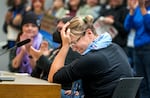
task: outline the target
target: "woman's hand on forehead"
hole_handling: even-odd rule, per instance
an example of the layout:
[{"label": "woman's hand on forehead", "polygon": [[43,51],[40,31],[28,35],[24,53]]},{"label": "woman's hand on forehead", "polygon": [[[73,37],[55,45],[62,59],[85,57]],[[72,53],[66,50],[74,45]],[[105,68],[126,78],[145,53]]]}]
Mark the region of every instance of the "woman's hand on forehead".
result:
[{"label": "woman's hand on forehead", "polygon": [[63,44],[67,44],[65,43],[69,44],[70,40],[70,34],[69,36],[70,32],[70,29],[66,28],[68,27],[70,23],[68,21],[63,27],[61,31],[61,36]]}]

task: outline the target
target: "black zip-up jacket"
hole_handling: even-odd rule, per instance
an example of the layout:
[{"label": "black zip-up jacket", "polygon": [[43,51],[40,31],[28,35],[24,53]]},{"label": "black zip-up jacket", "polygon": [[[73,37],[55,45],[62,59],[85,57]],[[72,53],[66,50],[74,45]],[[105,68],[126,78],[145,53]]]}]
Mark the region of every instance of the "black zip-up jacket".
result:
[{"label": "black zip-up jacket", "polygon": [[85,96],[85,98],[111,98],[113,91],[117,84],[120,78],[125,77],[131,77],[132,75],[130,66],[126,55],[122,49],[117,45],[116,44],[112,44],[106,48],[101,49],[92,51],[82,56],[81,57],[70,64],[65,66],[59,70],[54,74],[53,81],[56,83],[67,83],[81,79],[82,81],[83,89]]}]

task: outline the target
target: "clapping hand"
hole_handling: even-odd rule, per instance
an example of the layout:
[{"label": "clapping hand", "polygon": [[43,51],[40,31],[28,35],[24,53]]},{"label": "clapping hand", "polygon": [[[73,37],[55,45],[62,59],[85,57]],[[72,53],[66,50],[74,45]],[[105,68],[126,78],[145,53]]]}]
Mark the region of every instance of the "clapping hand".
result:
[{"label": "clapping hand", "polygon": [[129,0],[129,6],[130,10],[135,10],[135,9],[138,5],[138,0]]},{"label": "clapping hand", "polygon": [[48,56],[52,50],[53,49],[49,49],[48,46],[49,46],[47,41],[43,41],[41,44],[40,50],[44,56]]},{"label": "clapping hand", "polygon": [[9,11],[6,13],[5,20],[8,25],[11,21],[13,17],[12,17],[13,15],[11,14],[13,13]]},{"label": "clapping hand", "polygon": [[112,25],[114,22],[115,21],[113,16],[109,15],[111,16],[108,16],[104,17],[103,22],[106,24]]},{"label": "clapping hand", "polygon": [[139,6],[141,7],[145,7],[145,0],[138,0],[139,2]]},{"label": "clapping hand", "polygon": [[32,46],[33,38],[28,35],[24,33],[20,36],[20,41],[27,40],[25,39],[29,39],[32,40],[28,43],[22,46],[21,45],[21,50],[23,50],[28,53],[29,51],[30,46]]},{"label": "clapping hand", "polygon": [[13,20],[13,24],[16,25],[20,25],[22,21],[22,16],[23,15],[20,14],[16,15],[16,16]]},{"label": "clapping hand", "polygon": [[143,15],[147,14],[147,10],[146,7],[150,6],[150,0],[138,0],[139,2],[139,6],[141,10],[142,15]]},{"label": "clapping hand", "polygon": [[48,42],[47,41],[43,41],[41,44],[40,50],[38,50],[31,46],[30,48],[30,52],[29,52],[31,56],[35,59],[35,61],[39,59],[41,55],[47,56],[51,53],[52,49],[48,49]]},{"label": "clapping hand", "polygon": [[130,11],[129,11],[131,16],[132,14],[133,16],[134,11],[138,5],[138,3],[139,5],[138,0],[129,0],[128,3]]}]

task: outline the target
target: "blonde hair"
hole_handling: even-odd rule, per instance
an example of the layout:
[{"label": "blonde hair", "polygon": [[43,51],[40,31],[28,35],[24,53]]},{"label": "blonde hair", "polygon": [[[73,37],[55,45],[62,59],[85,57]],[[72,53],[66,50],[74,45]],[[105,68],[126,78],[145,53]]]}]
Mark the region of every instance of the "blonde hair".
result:
[{"label": "blonde hair", "polygon": [[80,17],[75,17],[70,20],[70,25],[67,27],[70,29],[70,33],[74,35],[83,35],[83,33],[87,30],[85,29],[89,29],[88,28],[92,30],[93,34],[97,35],[95,34],[97,34],[95,31],[95,27],[94,29],[93,24],[94,18],[90,15],[85,16],[84,18]]}]

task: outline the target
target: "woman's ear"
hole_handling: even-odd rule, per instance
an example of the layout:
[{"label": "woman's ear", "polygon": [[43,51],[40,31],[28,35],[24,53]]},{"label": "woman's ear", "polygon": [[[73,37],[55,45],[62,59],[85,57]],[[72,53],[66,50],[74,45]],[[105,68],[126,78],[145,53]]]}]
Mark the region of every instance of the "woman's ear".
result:
[{"label": "woman's ear", "polygon": [[90,40],[91,38],[92,42],[95,38],[95,36],[91,29],[87,29],[86,32],[86,34]]},{"label": "woman's ear", "polygon": [[87,29],[86,32],[88,34],[92,34],[93,33],[91,29]]}]

